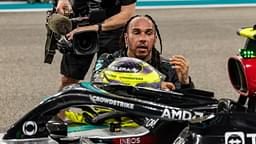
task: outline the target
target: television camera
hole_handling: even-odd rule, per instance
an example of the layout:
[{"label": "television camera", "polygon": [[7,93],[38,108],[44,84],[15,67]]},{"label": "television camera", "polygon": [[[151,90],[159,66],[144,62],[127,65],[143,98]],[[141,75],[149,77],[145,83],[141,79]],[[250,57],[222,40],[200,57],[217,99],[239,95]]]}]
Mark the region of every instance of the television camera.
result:
[{"label": "television camera", "polygon": [[88,31],[76,32],[73,37],[72,41],[67,40],[66,34],[78,27],[84,26],[88,25],[99,24],[105,19],[105,10],[101,8],[101,1],[93,0],[85,0],[87,1],[80,0],[76,0],[71,3],[73,12],[68,12],[63,15],[57,14],[56,10],[55,5],[53,9],[47,12],[46,21],[47,37],[45,45],[45,56],[44,63],[51,64],[53,60],[55,53],[56,49],[60,51],[61,53],[66,54],[85,55],[89,55],[98,52],[98,31]]}]

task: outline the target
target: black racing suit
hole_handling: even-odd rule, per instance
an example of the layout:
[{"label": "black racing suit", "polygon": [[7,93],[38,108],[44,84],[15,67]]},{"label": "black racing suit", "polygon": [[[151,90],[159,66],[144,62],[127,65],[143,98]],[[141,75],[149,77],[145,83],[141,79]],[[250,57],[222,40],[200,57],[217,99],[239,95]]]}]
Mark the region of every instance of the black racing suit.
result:
[{"label": "black racing suit", "polygon": [[[151,134],[156,135],[158,139],[158,140],[157,144],[165,144],[173,142],[180,132],[187,126],[187,122],[180,122],[174,121],[170,122],[164,121],[158,121],[154,128],[151,130]],[[160,59],[160,66],[158,69],[160,72],[166,76],[165,81],[174,83],[176,87],[176,89],[190,88],[194,88],[194,85],[190,77],[190,83],[187,85],[183,85],[179,82],[175,69],[172,68],[171,64],[166,61],[167,60]],[[123,57],[127,57],[127,51],[122,49],[112,54],[106,54],[106,53],[101,55],[96,62],[92,77],[92,81],[96,80],[99,73],[117,58]],[[154,67],[156,68],[156,63],[152,62],[147,62],[150,64]]]}]

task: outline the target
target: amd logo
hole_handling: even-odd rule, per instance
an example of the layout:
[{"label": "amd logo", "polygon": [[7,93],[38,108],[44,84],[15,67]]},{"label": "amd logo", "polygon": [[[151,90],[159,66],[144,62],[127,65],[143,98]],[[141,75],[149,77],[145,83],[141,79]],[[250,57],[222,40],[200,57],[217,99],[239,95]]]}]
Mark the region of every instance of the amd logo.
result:
[{"label": "amd logo", "polygon": [[161,116],[161,117],[170,119],[179,120],[188,120],[197,119],[195,118],[203,117],[204,115],[203,113],[199,112],[192,112],[184,110],[175,109],[171,109],[165,108]]},{"label": "amd logo", "polygon": [[225,144],[246,144],[246,139],[251,139],[251,144],[256,144],[256,133],[250,133],[246,134],[243,132],[226,132],[225,135]]}]

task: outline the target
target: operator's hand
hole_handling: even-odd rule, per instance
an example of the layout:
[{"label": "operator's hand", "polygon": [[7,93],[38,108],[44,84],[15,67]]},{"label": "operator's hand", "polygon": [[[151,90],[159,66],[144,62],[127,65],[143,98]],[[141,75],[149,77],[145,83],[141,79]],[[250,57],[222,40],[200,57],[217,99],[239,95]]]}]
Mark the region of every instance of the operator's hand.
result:
[{"label": "operator's hand", "polygon": [[161,90],[167,90],[165,91],[175,90],[175,88],[176,88],[174,84],[170,82],[161,82]]},{"label": "operator's hand", "polygon": [[62,37],[58,40],[57,41],[57,48],[60,52],[64,54],[70,52],[72,47],[72,45],[71,41],[68,41],[65,36],[60,36]]},{"label": "operator's hand", "polygon": [[98,25],[91,25],[87,26],[84,26],[78,27],[74,29],[66,35],[68,39],[68,40],[72,40],[75,33],[83,31],[98,31]]},{"label": "operator's hand", "polygon": [[69,41],[73,40],[73,37],[75,33],[81,31],[80,29],[82,28],[78,27],[74,29],[66,35],[66,36]]},{"label": "operator's hand", "polygon": [[188,61],[184,56],[180,55],[175,55],[170,59],[170,63],[175,67],[178,78],[182,85],[183,84],[189,84],[189,63]]},{"label": "operator's hand", "polygon": [[69,0],[59,0],[57,5],[56,8],[57,13],[61,14],[62,15],[68,14],[72,12],[71,2],[70,4]]}]

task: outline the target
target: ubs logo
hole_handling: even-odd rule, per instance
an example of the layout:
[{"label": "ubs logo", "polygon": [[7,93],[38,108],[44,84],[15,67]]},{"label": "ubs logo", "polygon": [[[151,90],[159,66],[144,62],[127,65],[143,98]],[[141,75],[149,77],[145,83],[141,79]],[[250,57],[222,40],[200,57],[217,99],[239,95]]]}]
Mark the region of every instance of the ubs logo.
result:
[{"label": "ubs logo", "polygon": [[245,136],[243,132],[226,132],[225,135],[225,144],[245,144]]}]

